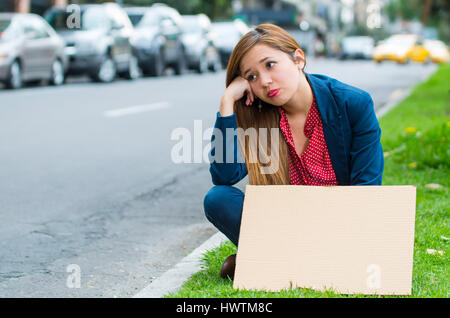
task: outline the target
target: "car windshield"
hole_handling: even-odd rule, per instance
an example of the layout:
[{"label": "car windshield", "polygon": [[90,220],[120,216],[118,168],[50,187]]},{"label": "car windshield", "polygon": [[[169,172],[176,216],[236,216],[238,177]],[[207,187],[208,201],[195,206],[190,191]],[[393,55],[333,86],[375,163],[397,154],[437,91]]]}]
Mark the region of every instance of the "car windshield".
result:
[{"label": "car windshield", "polygon": [[425,44],[426,47],[440,49],[445,49],[446,47],[444,43],[443,42],[433,41],[426,41]]},{"label": "car windshield", "polygon": [[0,21],[0,41],[6,41],[10,40],[13,36],[13,32],[14,33],[11,27],[11,20],[9,19],[3,19],[1,20]]},{"label": "car windshield", "polygon": [[136,26],[137,28],[148,27],[157,27],[159,24],[159,16],[153,12],[147,12]]},{"label": "car windshield", "polygon": [[104,10],[100,8],[96,8],[94,7],[81,11],[81,15],[77,15],[77,11],[71,12],[67,12],[64,10],[59,10],[51,11],[46,17],[47,22],[56,30],[75,30],[79,29],[86,30],[90,30],[104,28],[108,28],[108,21],[104,14]]},{"label": "car windshield", "polygon": [[391,37],[386,40],[386,44],[405,45],[410,45],[414,44],[415,40],[415,38],[414,37],[406,36],[394,36],[392,37]]},{"label": "car windshield", "polygon": [[9,19],[7,20],[0,20],[0,32],[4,32],[9,26],[11,22],[11,20]]}]

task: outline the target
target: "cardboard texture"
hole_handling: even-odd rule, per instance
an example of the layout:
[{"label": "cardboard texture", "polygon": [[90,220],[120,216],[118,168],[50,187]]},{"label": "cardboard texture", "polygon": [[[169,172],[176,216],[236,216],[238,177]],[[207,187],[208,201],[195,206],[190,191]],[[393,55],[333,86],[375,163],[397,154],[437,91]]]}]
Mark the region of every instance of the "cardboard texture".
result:
[{"label": "cardboard texture", "polygon": [[261,186],[247,185],[245,195],[233,288],[272,291],[299,287],[320,290],[330,289],[343,294],[353,294],[406,295],[411,294],[416,197],[416,188],[412,186],[340,186],[330,187],[281,185],[283,186]]}]

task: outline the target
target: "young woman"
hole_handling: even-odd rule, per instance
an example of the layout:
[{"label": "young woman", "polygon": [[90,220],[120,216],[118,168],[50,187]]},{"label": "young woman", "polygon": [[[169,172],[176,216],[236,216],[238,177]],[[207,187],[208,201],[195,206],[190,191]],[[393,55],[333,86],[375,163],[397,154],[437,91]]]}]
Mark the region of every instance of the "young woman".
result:
[{"label": "young woman", "polygon": [[[206,218],[237,246],[244,198],[244,193],[233,185],[249,174],[249,184],[260,185],[280,184],[326,186],[345,185],[381,185],[384,165],[383,153],[380,141],[381,131],[374,110],[373,101],[367,92],[322,75],[304,73],[306,61],[304,53],[297,42],[283,29],[271,24],[262,24],[246,34],[236,46],[230,58],[227,70],[226,83],[215,125],[216,130],[221,132],[220,138],[213,132],[210,171],[214,186],[204,197],[204,207]],[[266,132],[263,137],[269,140],[263,143],[248,142],[242,132],[252,128],[258,135],[264,129],[278,128],[278,136]],[[220,276],[234,278],[235,254],[225,259]],[[278,163],[272,173],[262,172],[268,158],[269,146],[276,142],[278,150],[270,154]],[[225,160],[228,152],[232,152],[232,160]],[[237,128],[241,128],[237,137],[234,132]],[[220,151],[222,160],[215,157]],[[255,153],[262,154],[255,160]]]}]

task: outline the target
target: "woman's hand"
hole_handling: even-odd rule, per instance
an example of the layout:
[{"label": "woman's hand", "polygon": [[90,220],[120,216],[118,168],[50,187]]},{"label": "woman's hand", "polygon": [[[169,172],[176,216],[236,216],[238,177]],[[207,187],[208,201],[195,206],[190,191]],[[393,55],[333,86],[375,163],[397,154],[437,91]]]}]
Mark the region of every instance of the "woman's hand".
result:
[{"label": "woman's hand", "polygon": [[220,112],[219,110],[221,116],[228,116],[233,114],[233,107],[235,102],[242,98],[246,93],[246,105],[248,106],[252,104],[254,100],[254,95],[252,91],[248,81],[240,76],[239,76],[234,79],[226,89],[223,95],[220,107]]}]

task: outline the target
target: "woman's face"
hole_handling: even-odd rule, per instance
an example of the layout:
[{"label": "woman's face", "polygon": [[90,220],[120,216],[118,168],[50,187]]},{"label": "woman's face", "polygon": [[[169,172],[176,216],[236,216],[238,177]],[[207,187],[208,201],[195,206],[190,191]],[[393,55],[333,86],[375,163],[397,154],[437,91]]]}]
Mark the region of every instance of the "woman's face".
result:
[{"label": "woman's face", "polygon": [[299,92],[304,75],[302,71],[304,64],[304,56],[301,55],[300,50],[295,51],[294,55],[294,59],[286,53],[280,50],[276,49],[264,44],[257,44],[247,52],[241,60],[240,67],[241,76],[246,79],[249,83],[254,95],[265,102],[275,106],[282,106],[286,104]]}]

